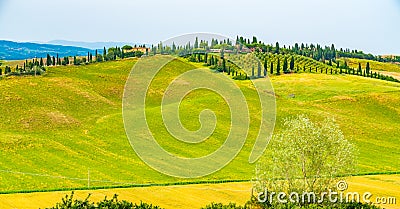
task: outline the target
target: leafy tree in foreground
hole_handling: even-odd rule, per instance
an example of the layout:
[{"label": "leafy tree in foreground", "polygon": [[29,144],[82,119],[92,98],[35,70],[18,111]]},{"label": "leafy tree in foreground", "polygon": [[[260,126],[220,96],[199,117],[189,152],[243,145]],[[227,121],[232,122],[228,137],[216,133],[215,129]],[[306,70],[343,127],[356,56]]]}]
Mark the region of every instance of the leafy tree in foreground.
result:
[{"label": "leafy tree in foreground", "polygon": [[[347,141],[339,128],[335,123],[333,119],[326,119],[319,123],[315,123],[305,116],[301,115],[294,118],[284,120],[284,125],[285,129],[280,133],[274,136],[270,144],[272,159],[267,158],[259,163],[256,168],[256,175],[252,185],[257,192],[269,191],[284,192],[288,194],[292,192],[304,193],[305,191],[320,194],[329,190],[335,191],[339,177],[337,176],[348,174],[353,171],[353,167],[355,164],[354,155],[355,149],[351,143]],[[278,179],[283,177],[283,181]]]}]

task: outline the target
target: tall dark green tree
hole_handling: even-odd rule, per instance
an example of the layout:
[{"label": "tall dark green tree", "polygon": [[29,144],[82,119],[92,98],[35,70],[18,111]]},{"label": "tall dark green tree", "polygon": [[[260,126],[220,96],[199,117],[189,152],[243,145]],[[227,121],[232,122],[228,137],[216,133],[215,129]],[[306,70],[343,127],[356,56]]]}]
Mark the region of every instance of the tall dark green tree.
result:
[{"label": "tall dark green tree", "polygon": [[64,57],[62,64],[63,65],[68,65],[69,63],[69,58],[68,57]]},{"label": "tall dark green tree", "polygon": [[175,53],[176,49],[176,46],[174,42],[172,44],[172,53]]},{"label": "tall dark green tree", "polygon": [[48,54],[47,53],[46,60],[46,65],[49,66],[52,64],[52,60],[50,55]]},{"label": "tall dark green tree", "polygon": [[267,70],[268,66],[267,59],[264,59],[264,76],[267,76]]},{"label": "tall dark green tree", "polygon": [[278,41],[277,43],[276,41],[275,49],[275,53],[277,53],[278,55],[280,48]]},{"label": "tall dark green tree", "polygon": [[194,46],[195,49],[199,48],[198,36],[197,38],[196,36]]},{"label": "tall dark green tree", "polygon": [[287,57],[284,58],[283,67],[283,71],[284,73],[288,73],[288,64]]},{"label": "tall dark green tree", "polygon": [[295,61],[294,56],[292,56],[290,62],[290,70],[293,71],[294,71]]},{"label": "tall dark green tree", "polygon": [[274,71],[274,67],[273,62],[271,62],[270,67],[270,75],[273,75]]},{"label": "tall dark green tree", "polygon": [[225,58],[222,58],[222,68],[223,72],[226,72],[226,62]]},{"label": "tall dark green tree", "polygon": [[107,52],[105,46],[103,49],[103,56],[104,62],[106,59]]},{"label": "tall dark green tree", "polygon": [[277,69],[276,72],[277,70],[277,75],[280,75],[280,60],[278,57],[277,65]]},{"label": "tall dark green tree", "polygon": [[360,74],[361,76],[362,70],[361,63],[359,63],[358,68],[357,74]]},{"label": "tall dark green tree", "polygon": [[370,73],[370,66],[369,62],[367,62],[366,67],[366,74],[369,75]]},{"label": "tall dark green tree", "polygon": [[258,43],[257,39],[254,35],[253,37],[252,44],[254,44]]}]

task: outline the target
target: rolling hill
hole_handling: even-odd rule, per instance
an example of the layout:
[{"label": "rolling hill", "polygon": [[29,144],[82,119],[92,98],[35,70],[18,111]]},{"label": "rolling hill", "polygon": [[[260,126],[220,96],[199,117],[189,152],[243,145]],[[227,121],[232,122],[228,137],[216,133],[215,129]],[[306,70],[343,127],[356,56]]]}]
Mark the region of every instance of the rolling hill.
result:
[{"label": "rolling hill", "polygon": [[[121,100],[126,79],[137,59],[128,59],[117,61],[91,64],[82,66],[71,66],[51,67],[44,77],[8,77],[0,80],[1,90],[0,97],[0,191],[80,188],[88,186],[88,173],[90,172],[90,187],[134,184],[176,182],[187,180],[167,176],[154,171],[142,162],[133,151],[125,134],[121,110]],[[400,166],[400,152],[398,136],[400,128],[400,84],[380,80],[349,75],[331,75],[311,73],[298,73],[271,77],[277,101],[277,117],[276,132],[282,128],[282,119],[299,114],[305,114],[317,121],[330,116],[334,117],[347,138],[356,145],[359,151],[359,156],[357,168],[359,173],[397,171]],[[220,146],[229,130],[230,118],[225,116],[229,113],[222,98],[212,92],[199,90],[188,95],[182,103],[181,113],[182,121],[191,130],[199,127],[197,116],[205,108],[213,110],[218,118],[217,130],[206,142],[196,145],[188,145],[175,140],[168,134],[160,116],[160,102],[162,90],[173,77],[199,66],[181,59],[168,63],[157,76],[153,83],[147,99],[148,105],[146,112],[152,123],[150,127],[159,143],[168,151],[186,156],[199,156],[209,153],[211,148]],[[223,169],[214,174],[195,180],[242,179],[250,179],[253,175],[254,165],[246,163],[253,145],[260,121],[258,117],[259,105],[256,99],[257,95],[249,80],[235,81],[244,93],[250,108],[251,129],[244,147],[235,160]]]}]

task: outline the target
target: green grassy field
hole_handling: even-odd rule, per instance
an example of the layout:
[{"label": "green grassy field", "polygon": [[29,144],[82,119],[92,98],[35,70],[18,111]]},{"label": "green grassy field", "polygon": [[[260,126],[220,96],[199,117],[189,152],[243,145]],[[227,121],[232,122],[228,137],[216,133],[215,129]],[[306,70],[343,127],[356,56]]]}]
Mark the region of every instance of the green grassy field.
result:
[{"label": "green grassy field", "polygon": [[350,58],[341,58],[338,60],[342,63],[345,61],[347,61],[348,66],[354,68],[358,69],[358,66],[359,62],[364,70],[367,62],[369,62],[371,70],[376,71],[396,72],[400,72],[400,65],[398,64],[390,63],[386,63],[375,61],[362,59]]},{"label": "green grassy field", "polygon": [[[91,190],[75,191],[74,197],[81,200],[86,198],[90,194],[90,201],[101,201],[106,197],[111,198],[114,194],[118,194],[118,199],[138,203],[141,201],[157,205],[163,208],[181,209],[194,208],[201,208],[213,202],[220,202],[226,204],[233,202],[243,206],[250,198],[252,185],[248,182],[243,183],[206,184],[196,185],[189,185],[157,187],[128,188]],[[361,176],[353,177],[347,180],[349,187],[348,192],[357,192],[361,195],[365,192],[370,192],[372,195],[369,200],[379,206],[389,209],[397,209],[400,205],[399,201],[400,193],[397,188],[400,183],[400,175],[373,175],[371,176]],[[21,194],[6,194],[0,195],[0,204],[3,209],[13,209],[17,208],[30,209],[44,208],[54,206],[56,202],[60,202],[65,195],[70,195],[71,191],[61,191],[59,192],[48,192]],[[381,198],[396,197],[396,204],[378,204],[377,197]]]},{"label": "green grassy field", "polygon": [[[0,191],[87,187],[88,169],[90,172],[91,186],[105,186],[137,183],[168,182],[187,181],[161,174],[146,166],[134,153],[125,134],[121,111],[123,88],[128,75],[136,60],[132,59],[82,66],[67,66],[50,68],[44,77],[10,77],[1,79],[0,106]],[[283,118],[300,114],[306,114],[316,121],[328,116],[334,116],[348,139],[355,143],[359,151],[358,172],[396,171],[400,168],[400,149],[398,136],[400,132],[400,84],[356,76],[332,75],[303,73],[289,75],[275,76],[271,78],[277,98],[277,122],[276,131],[280,131]],[[194,130],[199,127],[197,116],[205,107],[213,110],[218,118],[217,129],[208,141],[197,145],[184,144],[173,139],[166,131],[162,123],[159,104],[163,90],[174,77],[197,66],[179,60],[166,65],[153,82],[147,99],[148,105],[146,112],[151,123],[150,127],[159,143],[168,151],[187,157],[201,156],[211,152],[222,144],[229,130],[230,118],[226,116],[228,112],[227,106],[221,97],[209,91],[201,90],[195,91],[187,96],[181,106],[182,123],[189,129]],[[250,179],[253,175],[254,165],[248,165],[247,160],[259,127],[259,103],[250,81],[235,81],[247,98],[250,109],[251,129],[245,146],[234,161],[217,173],[202,178],[202,180],[229,179]],[[294,98],[288,95],[295,94]]]}]

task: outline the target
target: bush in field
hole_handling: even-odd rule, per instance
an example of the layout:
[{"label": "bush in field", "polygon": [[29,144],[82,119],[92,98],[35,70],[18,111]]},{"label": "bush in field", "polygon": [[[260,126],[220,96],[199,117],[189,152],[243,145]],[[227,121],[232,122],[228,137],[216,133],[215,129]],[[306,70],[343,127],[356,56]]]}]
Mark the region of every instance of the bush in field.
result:
[{"label": "bush in field", "polygon": [[347,141],[339,128],[335,123],[333,119],[327,119],[319,123],[315,123],[305,116],[301,115],[294,118],[284,120],[284,125],[285,129],[280,133],[274,136],[269,147],[272,151],[272,159],[268,159],[261,162],[256,166],[256,175],[253,184],[253,189],[258,193],[266,191],[277,192],[284,192],[287,194],[294,192],[300,193],[307,192],[313,192],[316,194],[320,194],[331,189],[333,191],[337,190],[336,184],[344,175],[353,172],[354,163],[354,155],[355,149],[351,143]]},{"label": "bush in field", "polygon": [[235,203],[231,203],[224,205],[226,204],[218,203],[212,203],[202,208],[203,209],[247,209],[251,208],[247,205],[243,206],[237,205]]},{"label": "bush in field", "polygon": [[82,200],[74,199],[74,195],[73,191],[71,195],[66,195],[64,199],[63,197],[61,202],[56,204],[56,206],[47,209],[161,209],[160,207],[145,203],[141,202],[139,205],[128,202],[124,200],[120,201],[120,199],[119,201],[116,194],[112,199],[108,199],[106,198],[102,201],[95,203],[89,201],[90,195],[84,200]]}]

